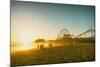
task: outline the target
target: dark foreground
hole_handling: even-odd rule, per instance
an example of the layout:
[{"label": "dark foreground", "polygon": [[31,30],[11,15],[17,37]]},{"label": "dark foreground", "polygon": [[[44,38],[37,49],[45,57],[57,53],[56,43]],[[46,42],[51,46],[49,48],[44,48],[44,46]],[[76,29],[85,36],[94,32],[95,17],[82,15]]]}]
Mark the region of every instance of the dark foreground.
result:
[{"label": "dark foreground", "polygon": [[79,45],[66,46],[60,47],[49,48],[41,49],[35,49],[27,51],[22,51],[14,53],[11,53],[11,65],[13,66],[17,66],[32,65],[43,64],[47,64],[62,63],[66,63],[79,62],[94,61],[95,61],[95,47],[92,43],[92,45],[88,44],[81,44]]}]

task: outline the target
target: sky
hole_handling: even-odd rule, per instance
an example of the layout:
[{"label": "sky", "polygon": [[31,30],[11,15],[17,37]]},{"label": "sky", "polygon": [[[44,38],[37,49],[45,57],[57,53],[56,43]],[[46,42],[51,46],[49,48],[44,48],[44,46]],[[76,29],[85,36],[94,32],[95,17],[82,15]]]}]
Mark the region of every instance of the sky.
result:
[{"label": "sky", "polygon": [[26,39],[26,41],[31,41],[39,38],[48,39],[55,39],[59,33],[61,29],[66,29],[72,34],[75,36],[76,36],[82,33],[91,28],[94,28],[95,20],[95,7],[93,6],[86,5],[84,6],[80,5],[76,5],[60,4],[56,4],[35,2],[28,2],[16,1],[12,1],[11,4],[11,35],[12,41],[24,41],[22,40]]}]

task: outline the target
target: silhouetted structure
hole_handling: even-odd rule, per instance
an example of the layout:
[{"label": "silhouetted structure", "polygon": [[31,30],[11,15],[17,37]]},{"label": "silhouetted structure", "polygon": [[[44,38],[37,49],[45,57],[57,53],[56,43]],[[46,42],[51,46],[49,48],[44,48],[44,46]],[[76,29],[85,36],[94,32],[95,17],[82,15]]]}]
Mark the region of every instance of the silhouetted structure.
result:
[{"label": "silhouetted structure", "polygon": [[[95,30],[94,29],[90,29],[80,34],[74,38],[75,42],[78,43],[95,43]],[[89,35],[88,36],[88,34],[89,34]]]},{"label": "silhouetted structure", "polygon": [[[58,46],[70,46],[70,45],[74,45],[78,43],[94,43],[95,42],[95,30],[92,29],[87,30],[86,32],[83,32],[82,34],[80,34],[78,36],[74,37],[75,36],[70,34],[70,32],[67,29],[62,29],[58,35],[57,39],[54,40],[48,40],[46,41],[44,39],[38,39],[35,41],[37,48],[39,48],[39,49],[43,49],[44,47],[49,47],[49,48],[52,48],[52,47],[58,47]],[[91,33],[91,36],[87,35],[87,33]],[[84,37],[81,36],[85,35]],[[87,35],[87,36],[86,35]]]}]

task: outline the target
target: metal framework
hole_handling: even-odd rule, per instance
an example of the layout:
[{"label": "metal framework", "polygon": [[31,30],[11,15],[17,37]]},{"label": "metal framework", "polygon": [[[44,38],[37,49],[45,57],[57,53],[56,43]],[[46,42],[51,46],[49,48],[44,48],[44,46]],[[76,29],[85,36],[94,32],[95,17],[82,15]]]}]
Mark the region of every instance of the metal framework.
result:
[{"label": "metal framework", "polygon": [[95,31],[96,30],[90,29],[82,33],[75,37],[76,38],[78,38],[82,36],[83,35],[85,35],[85,39],[87,37],[86,34],[90,32],[91,33],[91,37],[94,37],[95,33],[94,35]]},{"label": "metal framework", "polygon": [[58,35],[59,40],[61,38],[72,38],[72,36],[68,30],[66,29],[61,29],[59,34]]}]

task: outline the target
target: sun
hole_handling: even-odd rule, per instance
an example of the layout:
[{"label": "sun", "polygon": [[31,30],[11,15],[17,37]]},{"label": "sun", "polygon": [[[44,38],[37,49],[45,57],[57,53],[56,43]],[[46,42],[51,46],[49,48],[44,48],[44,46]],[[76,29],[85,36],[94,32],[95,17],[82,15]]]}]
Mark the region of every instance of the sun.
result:
[{"label": "sun", "polygon": [[19,46],[16,46],[11,48],[11,51],[12,53],[18,51],[26,51],[30,50],[34,48],[34,45],[29,43],[23,43]]},{"label": "sun", "polygon": [[33,38],[33,34],[29,32],[23,32],[25,33],[20,33],[19,36],[18,36],[16,41],[21,45],[17,46],[16,44],[18,43],[14,44],[15,46],[14,48],[13,46],[11,51],[13,52],[14,51],[22,51],[29,50],[34,48],[34,45],[32,44]]}]

